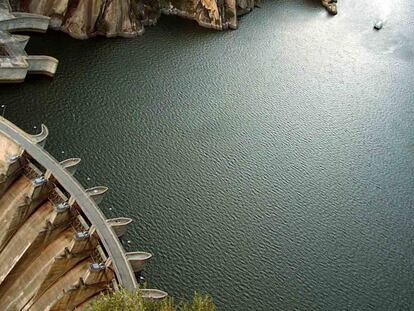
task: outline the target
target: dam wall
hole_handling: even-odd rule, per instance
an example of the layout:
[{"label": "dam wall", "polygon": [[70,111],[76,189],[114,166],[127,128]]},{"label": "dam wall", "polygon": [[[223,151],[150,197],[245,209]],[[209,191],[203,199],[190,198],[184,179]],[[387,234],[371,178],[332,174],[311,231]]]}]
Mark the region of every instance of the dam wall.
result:
[{"label": "dam wall", "polygon": [[0,83],[19,83],[24,81],[26,77],[28,65],[26,63],[24,66],[16,68],[17,67],[12,66],[4,67],[0,65]]},{"label": "dam wall", "polygon": [[23,82],[28,73],[41,74],[52,76],[56,73],[58,62],[55,58],[47,56],[28,56],[25,49],[29,39],[28,36],[13,34],[11,33],[22,31],[46,32],[49,26],[50,18],[42,15],[28,13],[12,12],[8,0],[0,0],[0,83],[10,83]]},{"label": "dam wall", "polygon": [[28,13],[12,12],[12,18],[3,20],[0,20],[0,29],[6,31],[12,32],[17,31],[47,32],[49,25],[50,18],[40,15]]},{"label": "dam wall", "polygon": [[27,134],[0,116],[0,304],[3,310],[72,310],[85,305],[101,293],[108,294],[122,286],[130,291],[141,291],[143,296],[152,299],[161,299],[167,296],[165,292],[154,289],[140,290],[135,276],[140,273],[153,255],[146,252],[125,252],[118,236],[123,235],[132,220],[126,217],[106,219],[98,206],[108,189],[101,186],[88,189],[84,189],[72,175],[81,160],[76,158],[58,162],[42,148],[49,132],[44,125],[40,134],[34,135]]}]

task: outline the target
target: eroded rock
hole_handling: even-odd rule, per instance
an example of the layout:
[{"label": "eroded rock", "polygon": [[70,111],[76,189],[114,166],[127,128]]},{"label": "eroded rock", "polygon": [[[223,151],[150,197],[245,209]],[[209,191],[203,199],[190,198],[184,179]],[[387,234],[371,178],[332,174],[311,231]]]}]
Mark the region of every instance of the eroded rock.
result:
[{"label": "eroded rock", "polygon": [[83,39],[98,35],[105,35],[109,37],[118,36],[128,37],[135,36],[143,32],[143,27],[140,20],[144,18],[144,5],[139,6],[143,12],[139,12],[135,0],[133,5],[130,0],[81,0],[21,0],[19,4],[18,9],[23,11],[45,15],[51,17],[51,28],[63,31],[78,39]]},{"label": "eroded rock", "polygon": [[330,14],[335,15],[337,14],[337,0],[321,0],[322,2],[322,4],[327,10]]},{"label": "eroded rock", "polygon": [[[51,27],[65,32],[76,38],[84,39],[97,35],[132,37],[143,33],[144,26],[155,24],[161,13],[180,16],[194,20],[201,26],[219,30],[238,28],[238,17],[251,12],[260,0],[14,0],[14,4],[19,10],[44,15],[51,17]],[[323,5],[332,14],[337,14],[336,0],[321,0]]]}]

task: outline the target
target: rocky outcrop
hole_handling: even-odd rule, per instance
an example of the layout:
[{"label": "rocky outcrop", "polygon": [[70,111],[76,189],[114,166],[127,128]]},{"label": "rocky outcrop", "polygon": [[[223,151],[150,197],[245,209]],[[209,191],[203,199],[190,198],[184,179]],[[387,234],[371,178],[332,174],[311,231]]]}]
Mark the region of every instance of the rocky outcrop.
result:
[{"label": "rocky outcrop", "polygon": [[[22,11],[51,16],[51,27],[65,32],[76,38],[82,39],[97,35],[132,37],[143,33],[144,26],[154,24],[161,14],[176,15],[194,20],[201,26],[218,30],[231,29],[236,29],[238,25],[238,17],[249,12],[257,5],[260,0],[15,0],[15,6]],[[323,5],[331,14],[336,14],[336,0],[321,0]]]},{"label": "rocky outcrop", "polygon": [[259,0],[170,0],[164,2],[162,6],[162,12],[165,14],[177,15],[197,21],[200,26],[219,30],[228,29],[236,29],[238,24],[236,17],[250,12],[254,8],[258,1]]},{"label": "rocky outcrop", "polygon": [[151,18],[158,17],[153,11],[143,4],[139,4],[132,0],[34,0],[21,0],[18,5],[18,9],[23,11],[45,15],[51,17],[51,28],[65,32],[76,38],[83,39],[97,35],[131,37],[141,34],[144,30],[143,25],[150,22]]},{"label": "rocky outcrop", "polygon": [[333,15],[336,15],[337,13],[337,0],[320,0],[322,1],[322,5],[327,9],[327,11]]}]

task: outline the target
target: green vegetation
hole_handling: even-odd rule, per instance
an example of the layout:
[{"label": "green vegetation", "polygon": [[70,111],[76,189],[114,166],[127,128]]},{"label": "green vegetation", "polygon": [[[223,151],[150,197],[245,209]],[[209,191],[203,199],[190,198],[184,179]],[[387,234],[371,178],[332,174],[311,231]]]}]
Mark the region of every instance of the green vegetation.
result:
[{"label": "green vegetation", "polygon": [[211,297],[207,295],[202,295],[196,292],[191,302],[185,302],[175,303],[172,298],[168,298],[158,301],[157,300],[143,299],[139,293],[131,293],[124,289],[122,289],[109,295],[98,296],[100,297],[94,301],[85,309],[89,311],[216,311],[216,308]]}]

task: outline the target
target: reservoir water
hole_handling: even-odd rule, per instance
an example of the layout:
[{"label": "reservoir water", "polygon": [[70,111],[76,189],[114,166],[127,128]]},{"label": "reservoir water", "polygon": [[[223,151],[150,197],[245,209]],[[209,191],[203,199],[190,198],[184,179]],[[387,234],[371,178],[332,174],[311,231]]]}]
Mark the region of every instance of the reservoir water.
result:
[{"label": "reservoir water", "polygon": [[[156,256],[145,274],[150,285],[167,291],[175,297],[188,297],[196,290],[211,293],[220,310],[414,310],[414,2],[407,0],[339,1],[339,15],[330,18],[316,0],[282,0],[263,2],[262,7],[242,18],[238,31],[215,32],[198,27],[193,22],[164,16],[156,27],[149,27],[143,37],[128,40],[96,38],[86,41],[76,41],[63,34],[32,35],[28,52],[54,56],[61,60],[56,79],[30,78],[23,85],[0,85],[0,103],[6,105],[5,116],[29,132],[36,132],[42,122],[51,129],[47,149],[59,159],[78,156],[83,160],[77,176],[85,186],[106,185],[111,189],[101,206],[107,217],[129,216],[136,220],[125,239],[126,249],[150,251]],[[384,29],[375,32],[373,24],[384,19]]]}]

